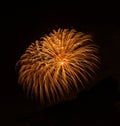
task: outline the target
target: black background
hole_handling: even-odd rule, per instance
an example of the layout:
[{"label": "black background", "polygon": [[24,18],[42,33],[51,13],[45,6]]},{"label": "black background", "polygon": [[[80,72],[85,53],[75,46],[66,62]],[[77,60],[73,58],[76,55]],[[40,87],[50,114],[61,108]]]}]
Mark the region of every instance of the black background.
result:
[{"label": "black background", "polygon": [[[97,10],[97,6],[95,9],[87,8],[81,8],[82,6],[61,6],[57,7],[53,6],[46,6],[40,9],[38,8],[19,8],[12,11],[8,11],[2,15],[1,32],[3,35],[2,37],[4,42],[2,47],[4,48],[1,54],[4,54],[2,62],[4,66],[2,75],[6,75],[1,84],[3,88],[1,88],[1,108],[2,112],[1,116],[6,118],[2,120],[4,125],[7,121],[8,125],[13,119],[17,126],[35,126],[39,125],[44,126],[44,125],[55,126],[62,126],[66,125],[75,126],[86,126],[95,125],[99,126],[104,125],[119,125],[119,121],[120,103],[119,99],[120,85],[120,36],[120,32],[119,15],[114,11],[109,11],[108,9],[102,10],[104,9]],[[18,76],[15,70],[15,65],[18,60],[25,50],[31,43],[45,34],[48,34],[52,29],[56,29],[58,28],[74,28],[79,31],[92,34],[96,42],[100,47],[100,56],[102,65],[98,74],[96,78],[95,86],[88,90],[81,92],[76,99],[64,102],[47,108],[41,109],[40,106],[29,99],[27,99],[18,84],[17,81]]]}]

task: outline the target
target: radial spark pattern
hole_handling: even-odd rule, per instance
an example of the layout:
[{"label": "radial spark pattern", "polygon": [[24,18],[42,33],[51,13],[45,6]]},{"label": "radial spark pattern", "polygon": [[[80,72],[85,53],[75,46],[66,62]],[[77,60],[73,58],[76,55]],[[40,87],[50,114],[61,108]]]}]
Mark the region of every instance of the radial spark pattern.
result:
[{"label": "radial spark pattern", "polygon": [[18,81],[23,87],[23,88],[27,89],[27,93],[31,93],[37,97],[39,97],[41,102],[43,102],[46,100],[51,103],[52,102],[58,101],[65,98],[67,96],[72,93],[74,89],[77,93],[81,87],[79,84],[81,84],[83,88],[84,86],[84,80],[87,81],[89,76],[91,78],[96,69],[98,65],[96,64],[99,62],[99,58],[96,54],[98,49],[94,42],[93,43],[92,37],[81,32],[78,32],[74,29],[70,30],[66,29],[58,29],[57,31],[53,30],[49,35],[46,35],[39,40],[37,40],[28,47],[25,52],[17,63],[18,66],[20,66],[19,73],[19,77]]}]

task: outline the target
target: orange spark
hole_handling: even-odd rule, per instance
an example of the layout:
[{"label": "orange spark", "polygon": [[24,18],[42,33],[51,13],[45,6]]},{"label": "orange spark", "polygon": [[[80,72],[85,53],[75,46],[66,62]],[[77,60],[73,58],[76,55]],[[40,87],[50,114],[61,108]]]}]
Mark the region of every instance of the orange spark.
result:
[{"label": "orange spark", "polygon": [[31,92],[35,94],[37,96],[35,97],[40,96],[40,101],[44,103],[46,97],[49,103],[59,101],[65,98],[66,94],[70,94],[71,93],[73,88],[75,88],[77,93],[81,87],[79,86],[78,81],[79,81],[84,88],[84,84],[82,80],[88,81],[86,80],[88,80],[87,76],[92,77],[90,73],[95,73],[95,69],[98,68],[99,59],[97,55],[97,53],[98,49],[96,45],[93,41],[91,35],[87,35],[81,32],[78,32],[74,29],[70,30],[66,29],[58,29],[57,31],[53,30],[49,35],[45,35],[42,39],[43,40],[37,40],[30,45],[17,63],[17,65],[20,65],[18,82],[25,88],[27,89],[27,93]]}]

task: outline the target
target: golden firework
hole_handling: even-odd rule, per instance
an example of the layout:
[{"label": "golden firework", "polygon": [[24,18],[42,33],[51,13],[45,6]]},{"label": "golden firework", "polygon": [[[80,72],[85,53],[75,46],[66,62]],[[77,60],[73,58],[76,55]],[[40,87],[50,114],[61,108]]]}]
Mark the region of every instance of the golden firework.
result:
[{"label": "golden firework", "polygon": [[93,41],[91,35],[88,35],[81,32],[78,32],[74,29],[71,30],[67,29],[57,29],[59,30],[54,30],[48,35],[46,35],[39,40],[37,40],[28,47],[25,52],[17,63],[20,67],[19,72],[19,76],[18,80],[19,84],[23,85],[23,88],[27,89],[27,93],[31,93],[40,98],[40,102],[44,102],[46,99],[49,103],[59,101],[67,96],[69,96],[74,90],[77,94],[81,88],[80,83],[84,88],[84,82],[83,80],[87,81],[88,77],[92,77],[92,73],[95,73],[95,69],[98,67],[99,59],[97,55],[96,56],[97,52],[98,49],[96,45]]}]

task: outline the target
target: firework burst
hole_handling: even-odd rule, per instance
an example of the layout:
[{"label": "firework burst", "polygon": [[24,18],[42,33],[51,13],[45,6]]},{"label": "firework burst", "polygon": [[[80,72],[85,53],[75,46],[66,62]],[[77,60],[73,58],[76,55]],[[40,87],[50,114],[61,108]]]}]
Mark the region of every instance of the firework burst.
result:
[{"label": "firework burst", "polygon": [[98,50],[97,46],[96,45],[93,41],[91,35],[87,35],[81,32],[78,32],[74,29],[71,30],[67,29],[57,29],[59,30],[54,30],[48,35],[46,35],[39,40],[37,40],[28,47],[25,52],[20,58],[21,59],[17,62],[17,66],[20,66],[18,82],[22,85],[24,89],[27,89],[27,94],[32,93],[35,97],[39,97],[41,102],[43,102],[48,101],[49,103],[59,101],[67,96],[69,96],[74,90],[77,94],[82,86],[83,88],[84,86],[84,81],[87,81],[89,76],[91,78],[95,71],[98,66],[99,60],[98,56],[96,55]]}]

